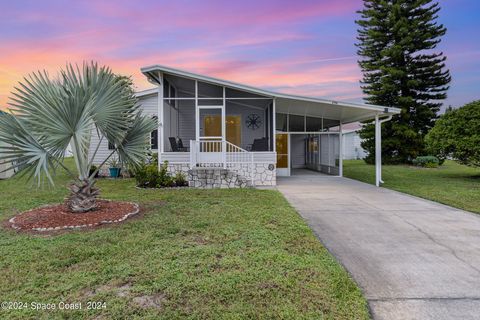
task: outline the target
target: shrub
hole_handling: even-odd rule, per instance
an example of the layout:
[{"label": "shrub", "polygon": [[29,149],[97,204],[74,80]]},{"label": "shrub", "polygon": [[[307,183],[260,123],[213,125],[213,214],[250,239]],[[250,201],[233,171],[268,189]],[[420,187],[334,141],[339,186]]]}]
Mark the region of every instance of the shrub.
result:
[{"label": "shrub", "polygon": [[180,173],[182,176],[177,173],[173,178],[168,172],[168,163],[166,160],[161,166],[159,171],[156,162],[152,161],[151,163],[146,163],[136,170],[135,175],[135,179],[138,187],[149,188],[159,188],[166,187],[183,186],[187,185],[186,180],[184,175]]},{"label": "shrub", "polygon": [[156,164],[145,164],[135,171],[135,177],[136,183],[138,187],[147,188],[155,188],[159,179],[159,173]]},{"label": "shrub", "polygon": [[175,174],[174,179],[176,187],[177,186],[188,186],[188,182],[186,178],[185,174],[179,171]]},{"label": "shrub", "polygon": [[462,164],[478,167],[480,167],[480,100],[478,100],[467,104],[460,108],[448,111],[437,120],[434,127],[428,133],[425,138],[427,149],[430,154],[437,155],[440,159],[444,159],[450,157]]},{"label": "shrub", "polygon": [[433,156],[420,156],[416,158],[411,162],[415,165],[427,168],[435,168],[439,166],[440,165],[440,161],[437,157]]}]

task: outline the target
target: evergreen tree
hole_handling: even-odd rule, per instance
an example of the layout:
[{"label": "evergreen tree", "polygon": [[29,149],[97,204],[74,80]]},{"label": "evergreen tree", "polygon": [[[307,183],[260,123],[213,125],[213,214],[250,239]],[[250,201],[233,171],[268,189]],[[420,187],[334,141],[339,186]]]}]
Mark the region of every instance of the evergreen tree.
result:
[{"label": "evergreen tree", "polygon": [[[359,26],[358,35],[358,53],[361,57],[359,64],[363,72],[362,89],[366,96],[366,103],[402,108],[401,114],[393,116],[392,121],[382,124],[382,158],[385,163],[401,163],[408,162],[424,152],[424,136],[433,125],[448,90],[451,79],[449,70],[445,68],[446,57],[441,53],[433,52],[441,38],[446,32],[446,28],[441,24],[437,23],[439,4],[430,0],[364,0],[364,9],[358,12],[362,17],[356,22]],[[361,130],[360,135],[364,140],[361,146],[368,151],[366,162],[374,163],[374,125],[369,123]]]}]

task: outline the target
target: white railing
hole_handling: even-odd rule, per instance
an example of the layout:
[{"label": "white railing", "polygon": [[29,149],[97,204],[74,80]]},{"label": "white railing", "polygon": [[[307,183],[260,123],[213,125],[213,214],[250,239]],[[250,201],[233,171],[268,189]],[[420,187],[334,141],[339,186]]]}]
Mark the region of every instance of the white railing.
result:
[{"label": "white railing", "polygon": [[202,168],[215,167],[232,168],[236,165],[240,165],[244,164],[248,165],[248,170],[252,184],[254,184],[254,176],[253,172],[254,164],[253,153],[239,147],[225,140],[212,139],[210,140],[198,140],[200,141],[192,140],[190,142],[190,168]]},{"label": "white railing", "polygon": [[245,150],[227,141],[225,141],[226,145],[226,163],[227,165],[232,164],[253,164],[253,153]]}]

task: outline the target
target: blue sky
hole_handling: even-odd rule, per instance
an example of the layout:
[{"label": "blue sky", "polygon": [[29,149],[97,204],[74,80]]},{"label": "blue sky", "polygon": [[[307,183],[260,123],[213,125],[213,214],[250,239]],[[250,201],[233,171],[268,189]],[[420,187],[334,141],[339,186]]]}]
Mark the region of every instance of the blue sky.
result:
[{"label": "blue sky", "polygon": [[[96,1],[86,0],[71,2],[47,0],[37,1],[12,1],[2,1],[0,15],[0,105],[4,106],[16,83],[33,70],[45,69],[54,73],[68,62],[80,63],[85,60],[94,60],[112,67],[116,72],[132,75],[139,90],[150,87],[139,70],[143,65],[162,64],[261,87],[292,93],[352,101],[363,101],[359,83],[361,73],[357,63],[355,40],[357,27],[354,22],[359,16],[354,12],[362,7],[362,0],[326,1],[263,1],[259,0],[227,1]],[[442,0],[439,21],[447,26],[448,31],[438,48],[448,56],[447,64],[453,79],[446,105],[459,106],[480,97],[480,2],[473,0]]]}]

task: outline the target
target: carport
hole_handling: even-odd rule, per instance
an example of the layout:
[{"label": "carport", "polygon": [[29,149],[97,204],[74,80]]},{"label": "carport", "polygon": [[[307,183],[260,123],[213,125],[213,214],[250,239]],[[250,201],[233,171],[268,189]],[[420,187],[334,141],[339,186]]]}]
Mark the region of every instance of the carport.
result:
[{"label": "carport", "polygon": [[393,115],[399,113],[400,109],[365,104],[351,103],[292,95],[277,94],[274,100],[275,110],[275,117],[277,164],[277,176],[289,176],[295,173],[295,169],[304,168],[330,175],[343,176],[342,142],[342,125],[354,122],[371,120],[375,122],[376,160],[376,185],[378,186],[382,183],[381,170],[381,124],[391,119]]}]

